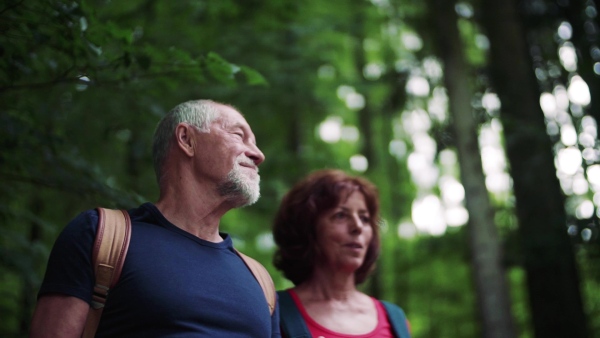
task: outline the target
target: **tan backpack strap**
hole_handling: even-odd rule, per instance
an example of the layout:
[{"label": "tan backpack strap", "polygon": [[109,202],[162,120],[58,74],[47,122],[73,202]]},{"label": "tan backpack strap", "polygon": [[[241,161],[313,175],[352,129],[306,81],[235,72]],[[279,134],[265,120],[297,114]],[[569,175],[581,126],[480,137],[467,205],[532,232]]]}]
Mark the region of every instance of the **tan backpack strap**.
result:
[{"label": "tan backpack strap", "polygon": [[262,289],[268,304],[271,315],[272,315],[275,309],[276,303],[276,293],[273,281],[270,275],[264,266],[254,259],[234,249],[239,256],[240,256],[251,271],[259,283]]},{"label": "tan backpack strap", "polygon": [[94,268],[95,278],[95,282],[92,303],[87,319],[83,335],[83,338],[94,337],[96,332],[105,303],[110,289],[116,284],[119,279],[127,252],[131,234],[131,221],[128,214],[125,210],[117,210],[97,208],[99,216],[98,227],[94,243],[92,258],[92,264]]}]

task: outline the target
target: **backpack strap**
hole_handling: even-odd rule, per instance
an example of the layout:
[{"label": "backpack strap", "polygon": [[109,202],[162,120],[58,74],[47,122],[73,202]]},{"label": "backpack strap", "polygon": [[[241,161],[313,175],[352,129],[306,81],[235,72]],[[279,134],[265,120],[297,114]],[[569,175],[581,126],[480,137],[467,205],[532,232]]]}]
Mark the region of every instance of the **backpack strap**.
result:
[{"label": "backpack strap", "polygon": [[388,319],[392,327],[393,332],[396,338],[410,338],[411,336],[407,324],[407,320],[403,310],[395,304],[385,301],[380,301],[384,307],[386,311]]},{"label": "backpack strap", "polygon": [[304,320],[294,301],[288,291],[278,291],[280,311],[280,324],[282,332],[286,338],[311,338],[311,335],[307,326],[306,325]]},{"label": "backpack strap", "polygon": [[109,291],[116,284],[119,279],[127,252],[131,234],[131,221],[128,213],[124,210],[117,210],[97,208],[99,217],[98,226],[94,243],[92,258],[92,265],[94,269],[95,277],[95,281],[92,304],[87,319],[83,337],[94,337],[98,326]]},{"label": "backpack strap", "polygon": [[236,253],[240,256],[246,265],[250,270],[259,283],[262,289],[266,299],[269,307],[270,313],[272,315],[275,309],[277,300],[276,295],[274,284],[272,279],[270,275],[264,266],[254,259],[234,249]]}]

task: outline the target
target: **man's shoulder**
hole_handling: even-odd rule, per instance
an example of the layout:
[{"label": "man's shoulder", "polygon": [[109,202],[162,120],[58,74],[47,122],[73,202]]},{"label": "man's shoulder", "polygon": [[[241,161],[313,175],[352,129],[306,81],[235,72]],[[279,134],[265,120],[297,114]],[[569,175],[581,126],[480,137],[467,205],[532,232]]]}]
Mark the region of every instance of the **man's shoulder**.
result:
[{"label": "man's shoulder", "polygon": [[[80,231],[86,231],[91,230],[96,231],[99,218],[98,208],[93,208],[82,211],[70,220],[64,230],[68,232],[71,231],[77,232]],[[122,209],[127,211],[133,221],[141,219],[148,218],[150,213],[148,205],[152,207],[152,203],[144,203],[138,207],[127,209]],[[112,208],[106,208],[109,209],[114,209]]]},{"label": "man's shoulder", "polygon": [[96,209],[87,209],[89,210],[82,211],[73,218],[72,218],[62,232],[78,234],[78,233],[85,232],[92,230],[94,232],[96,231],[98,220],[98,213]]},{"label": "man's shoulder", "polygon": [[131,208],[126,210],[131,218],[132,224],[139,222],[148,223],[164,223],[166,220],[160,211],[156,207],[153,203],[149,202],[145,202],[137,207]]}]

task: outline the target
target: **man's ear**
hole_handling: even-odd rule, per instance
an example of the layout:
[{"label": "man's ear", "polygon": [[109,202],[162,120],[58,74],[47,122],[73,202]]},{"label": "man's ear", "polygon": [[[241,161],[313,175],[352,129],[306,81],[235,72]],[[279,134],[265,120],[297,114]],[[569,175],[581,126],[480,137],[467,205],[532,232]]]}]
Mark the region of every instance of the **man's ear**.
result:
[{"label": "man's ear", "polygon": [[192,126],[186,123],[180,123],[176,126],[175,133],[176,143],[177,147],[183,151],[187,156],[191,157],[194,155],[195,145],[196,141],[194,131]]}]

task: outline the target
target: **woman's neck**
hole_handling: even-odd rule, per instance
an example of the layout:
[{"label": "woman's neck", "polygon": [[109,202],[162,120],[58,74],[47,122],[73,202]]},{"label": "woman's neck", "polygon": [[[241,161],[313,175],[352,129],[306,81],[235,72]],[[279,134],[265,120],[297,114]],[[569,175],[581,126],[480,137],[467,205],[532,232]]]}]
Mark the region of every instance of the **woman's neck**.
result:
[{"label": "woman's neck", "polygon": [[301,299],[311,301],[328,301],[333,300],[342,301],[346,301],[350,300],[358,294],[353,273],[345,273],[341,272],[333,273],[332,270],[319,269],[317,268],[313,273],[310,279],[302,283],[294,289]]}]

